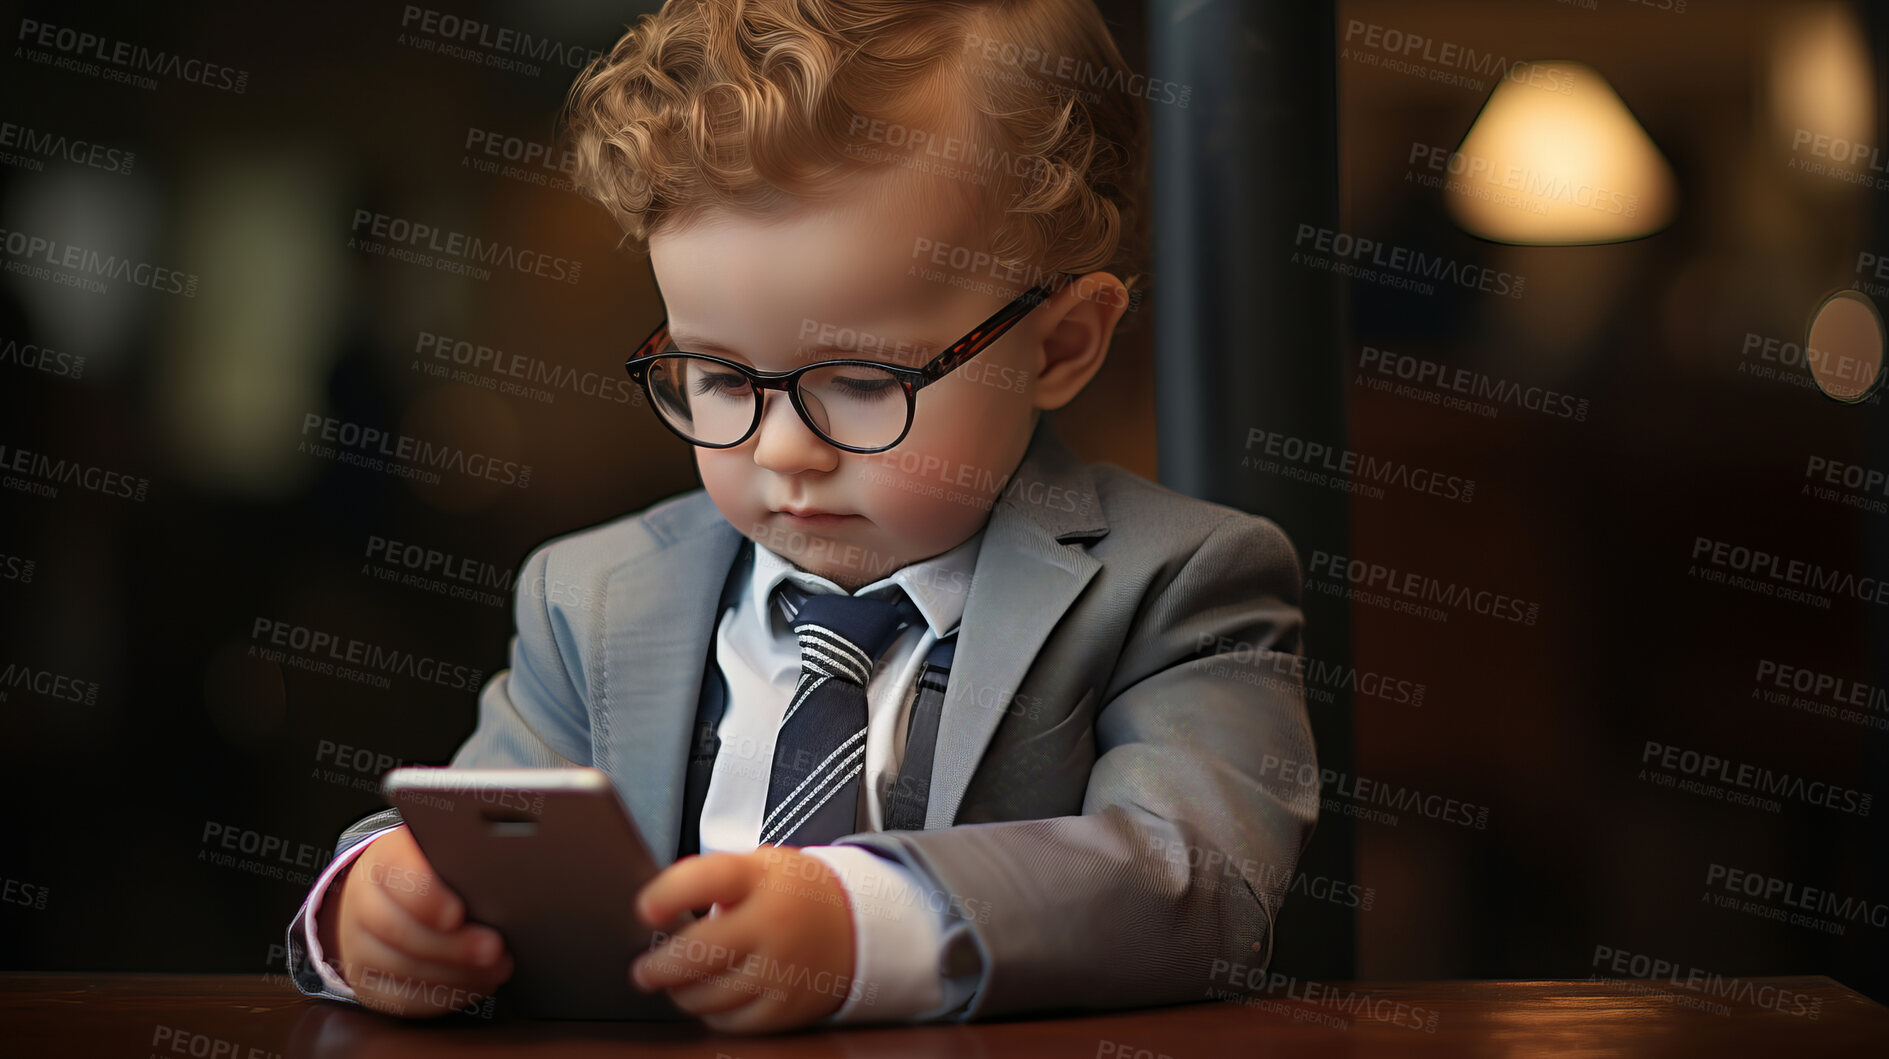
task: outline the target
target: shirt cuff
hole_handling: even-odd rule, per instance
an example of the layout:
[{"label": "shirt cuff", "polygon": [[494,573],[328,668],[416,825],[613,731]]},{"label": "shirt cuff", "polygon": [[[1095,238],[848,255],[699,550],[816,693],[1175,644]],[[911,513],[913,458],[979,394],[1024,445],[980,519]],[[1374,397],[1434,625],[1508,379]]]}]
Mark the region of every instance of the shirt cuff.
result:
[{"label": "shirt cuff", "polygon": [[356,999],[353,990],[338,972],[325,959],[318,939],[317,917],[327,889],[337,875],[354,861],[367,845],[379,836],[404,825],[397,824],[372,833],[336,857],[317,880],[304,906],[303,915],[304,940],[309,959],[326,987],[345,999]]},{"label": "shirt cuff", "polygon": [[853,986],[839,1009],[821,1022],[836,1024],[928,1019],[944,1012],[949,996],[940,968],[945,923],[943,911],[932,909],[925,890],[906,866],[858,846],[807,846],[800,851],[821,860],[835,873],[850,902],[855,938]]}]

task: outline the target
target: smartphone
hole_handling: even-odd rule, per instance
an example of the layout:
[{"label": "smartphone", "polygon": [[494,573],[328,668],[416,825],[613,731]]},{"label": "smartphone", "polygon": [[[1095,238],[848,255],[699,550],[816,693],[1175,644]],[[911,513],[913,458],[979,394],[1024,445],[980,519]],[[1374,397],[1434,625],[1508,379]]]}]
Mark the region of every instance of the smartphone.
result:
[{"label": "smartphone", "polygon": [[634,895],[658,870],[648,848],[607,774],[590,767],[506,769],[403,767],[390,770],[382,779],[382,797],[399,811],[434,872],[465,901],[466,918],[498,929],[514,959],[513,976],[496,992],[496,1002],[507,1012],[533,1018],[674,1020],[688,1018],[662,993],[642,993],[629,980],[630,963],[649,946],[653,932],[636,921]]}]

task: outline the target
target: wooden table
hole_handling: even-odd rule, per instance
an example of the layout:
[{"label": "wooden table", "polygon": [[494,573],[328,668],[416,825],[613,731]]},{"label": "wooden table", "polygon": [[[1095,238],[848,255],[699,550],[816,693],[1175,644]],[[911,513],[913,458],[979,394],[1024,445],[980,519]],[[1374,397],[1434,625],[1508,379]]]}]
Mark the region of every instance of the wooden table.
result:
[{"label": "wooden table", "polygon": [[0,974],[0,1054],[23,1056],[109,1056],[119,1059],[276,1059],[280,1057],[423,1057],[433,1055],[638,1055],[736,1059],[818,1056],[948,1059],[1018,1056],[1033,1059],[1216,1059],[1229,1056],[1370,1055],[1889,1055],[1889,1010],[1826,977],[1749,978],[1747,1000],[1713,996],[1664,981],[1459,981],[1304,984],[1256,997],[1108,1014],[896,1028],[864,1028],[762,1037],[723,1037],[694,1024],[539,1022],[471,1018],[414,1024],[346,1004],[302,998],[281,976],[65,974]]}]

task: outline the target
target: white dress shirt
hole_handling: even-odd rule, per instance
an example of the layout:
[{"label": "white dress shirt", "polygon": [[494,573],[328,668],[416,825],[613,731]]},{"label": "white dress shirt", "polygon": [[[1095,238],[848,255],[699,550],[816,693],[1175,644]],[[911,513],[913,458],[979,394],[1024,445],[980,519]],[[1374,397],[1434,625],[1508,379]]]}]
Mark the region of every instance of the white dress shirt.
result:
[{"label": "white dress shirt", "polygon": [[[729,691],[717,733],[721,740],[699,822],[701,852],[748,852],[757,848],[771,774],[775,736],[799,678],[799,642],[773,589],[785,579],[810,592],[844,592],[835,582],[804,570],[756,542],[749,576],[716,627],[716,660]],[[905,866],[858,846],[807,846],[801,851],[826,863],[845,889],[854,918],[856,988],[826,1021],[837,1023],[935,1018],[960,1008],[975,989],[976,975],[945,976],[940,966],[946,902],[934,900]],[[883,829],[883,787],[898,775],[917,682],[930,648],[959,625],[983,535],[981,531],[954,548],[903,568],[850,594],[884,595],[903,590],[925,619],[902,630],[878,660],[867,686],[868,724],[859,831]],[[326,868],[304,904],[304,936],[309,956],[327,988],[346,999],[354,992],[324,958],[318,940],[317,917],[327,885],[383,830],[350,848]]]}]

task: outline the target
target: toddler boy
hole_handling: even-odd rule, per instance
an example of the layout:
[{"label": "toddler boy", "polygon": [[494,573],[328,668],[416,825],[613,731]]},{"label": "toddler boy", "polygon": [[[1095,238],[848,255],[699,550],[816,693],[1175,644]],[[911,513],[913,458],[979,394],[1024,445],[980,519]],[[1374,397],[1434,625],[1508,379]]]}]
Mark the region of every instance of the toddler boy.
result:
[{"label": "toddler boy", "polygon": [[[659,990],[715,1028],[755,1033],[824,1022],[912,1021],[1204,1000],[1224,993],[1214,967],[1265,967],[1284,890],[1316,820],[1316,790],[1263,785],[1262,758],[1314,759],[1300,679],[1299,563],[1275,524],[1070,455],[1045,414],[1070,402],[1099,370],[1124,310],[1147,120],[1092,0],[671,0],[579,76],[566,111],[581,184],[650,255],[667,316],[628,365],[664,426],[692,444],[703,487],[537,547],[522,566],[510,663],[481,690],[478,726],[451,762],[462,767],[595,766],[609,772],[665,870],[634,897],[640,918],[671,933],[626,970],[626,987]],[[430,875],[426,860],[391,809],[354,824],[290,930],[291,962],[303,990],[410,1015],[437,1014],[489,993],[512,971],[503,937],[474,922],[448,887],[389,885]],[[676,930],[684,910],[715,911]]]}]

